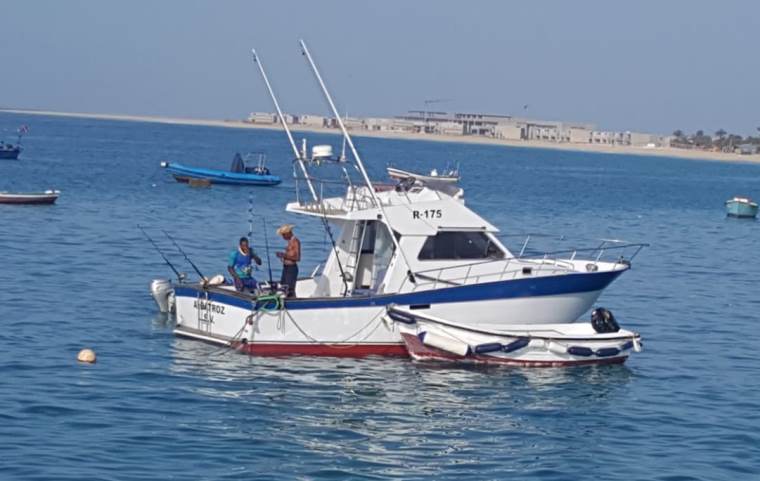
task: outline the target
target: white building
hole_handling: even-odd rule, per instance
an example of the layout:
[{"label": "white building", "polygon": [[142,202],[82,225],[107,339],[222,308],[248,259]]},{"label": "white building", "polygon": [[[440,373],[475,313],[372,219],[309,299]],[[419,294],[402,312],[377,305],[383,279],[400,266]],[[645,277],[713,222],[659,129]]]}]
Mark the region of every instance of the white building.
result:
[{"label": "white building", "polygon": [[277,117],[275,113],[261,112],[250,112],[248,119],[249,122],[259,124],[272,124],[277,122]]},{"label": "white building", "polygon": [[524,133],[524,129],[517,124],[499,123],[494,128],[494,135],[496,138],[508,140],[519,140],[523,139]]},{"label": "white building", "polygon": [[298,124],[313,127],[325,127],[327,123],[327,119],[325,117],[316,115],[308,114],[302,114],[297,117]]}]

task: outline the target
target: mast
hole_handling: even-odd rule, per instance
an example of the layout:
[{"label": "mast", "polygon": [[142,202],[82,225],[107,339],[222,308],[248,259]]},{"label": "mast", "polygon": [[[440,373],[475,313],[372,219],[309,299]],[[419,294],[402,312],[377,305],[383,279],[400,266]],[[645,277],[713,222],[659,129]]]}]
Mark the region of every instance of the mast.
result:
[{"label": "mast", "polygon": [[304,162],[304,158],[299,151],[291,133],[269,81],[259,57],[254,49],[252,49],[253,59],[259,70],[275,107],[278,117],[286,133],[295,156],[303,174],[311,194],[315,202],[320,202],[319,198],[309,176],[307,169]]},{"label": "mast", "polygon": [[311,55],[303,39],[299,40],[303,55],[307,58],[307,60],[319,84],[324,96],[330,107],[342,132],[344,141],[347,143],[363,178],[373,202],[380,212],[382,217],[382,222],[388,229],[391,238],[395,247],[406,264],[408,271],[408,277],[412,282],[416,282],[409,262],[392,228],[388,222],[384,207],[377,196],[373,186],[362,161],[347,130],[327,88]]}]

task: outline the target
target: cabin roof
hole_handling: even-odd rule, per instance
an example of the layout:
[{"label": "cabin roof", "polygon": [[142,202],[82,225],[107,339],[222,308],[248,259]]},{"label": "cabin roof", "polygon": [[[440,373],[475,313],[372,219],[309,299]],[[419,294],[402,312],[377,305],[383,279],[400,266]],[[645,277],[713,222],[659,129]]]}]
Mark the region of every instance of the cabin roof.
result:
[{"label": "cabin roof", "polygon": [[[498,232],[497,228],[465,206],[461,199],[443,195],[431,195],[427,189],[414,193],[384,192],[378,196],[383,204],[385,214],[389,223],[399,234],[407,236],[429,236],[443,230],[480,230],[490,232]],[[325,199],[323,205],[290,203],[286,209],[291,212],[323,217],[330,219],[347,221],[368,220],[378,220],[382,213],[377,207],[356,208],[348,209],[346,200],[342,198]]]}]

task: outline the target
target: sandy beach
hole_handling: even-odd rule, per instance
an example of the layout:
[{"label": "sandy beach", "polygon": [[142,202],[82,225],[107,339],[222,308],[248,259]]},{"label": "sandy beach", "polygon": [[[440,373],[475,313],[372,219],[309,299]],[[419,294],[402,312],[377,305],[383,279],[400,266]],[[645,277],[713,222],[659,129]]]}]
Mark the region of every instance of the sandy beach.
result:
[{"label": "sandy beach", "polygon": [[[354,130],[350,133],[355,137],[369,137],[408,140],[414,140],[509,146],[514,147],[535,148],[598,153],[670,157],[701,160],[760,163],[760,154],[748,155],[673,148],[650,148],[626,146],[543,142],[539,141],[517,141],[482,137],[378,131]],[[31,115],[83,118],[119,121],[146,122],[182,125],[209,126],[231,128],[281,130],[280,124],[269,125],[255,124],[238,120],[193,119],[169,117],[89,113],[18,109],[0,109],[0,112]],[[338,129],[294,125],[292,130],[300,132],[309,132],[338,135]]]}]

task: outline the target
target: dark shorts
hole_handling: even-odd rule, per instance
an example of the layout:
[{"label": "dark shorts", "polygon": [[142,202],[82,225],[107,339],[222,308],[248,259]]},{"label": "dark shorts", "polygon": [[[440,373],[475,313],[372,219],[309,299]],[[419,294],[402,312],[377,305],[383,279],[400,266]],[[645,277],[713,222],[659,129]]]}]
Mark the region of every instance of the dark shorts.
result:
[{"label": "dark shorts", "polygon": [[257,286],[257,281],[252,277],[250,278],[240,278],[239,281],[235,280],[235,284],[236,290],[240,291],[249,290],[255,290]]},{"label": "dark shorts", "polygon": [[295,296],[295,292],[297,279],[298,275],[298,265],[283,265],[283,267],[280,284],[288,286],[288,297],[292,297]]}]

